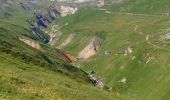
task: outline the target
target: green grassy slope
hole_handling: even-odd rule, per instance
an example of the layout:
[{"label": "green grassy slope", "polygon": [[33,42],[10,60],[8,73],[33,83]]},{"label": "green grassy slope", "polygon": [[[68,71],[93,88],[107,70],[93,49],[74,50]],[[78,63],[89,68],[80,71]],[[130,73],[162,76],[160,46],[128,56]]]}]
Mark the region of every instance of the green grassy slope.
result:
[{"label": "green grassy slope", "polygon": [[20,99],[29,100],[38,100],[42,99],[49,100],[84,100],[84,98],[88,99],[99,100],[114,100],[114,96],[110,93],[95,88],[89,84],[78,81],[58,72],[55,72],[47,68],[44,68],[37,66],[29,64],[23,63],[15,58],[14,58],[9,55],[3,54],[1,52],[0,59],[1,63],[0,64],[0,99],[15,100],[22,100]]},{"label": "green grassy slope", "polygon": [[[95,70],[99,76],[103,77],[106,84],[113,87],[113,91],[117,92],[121,95],[123,100],[127,99],[148,100],[158,100],[162,99],[165,100],[169,100],[170,98],[168,95],[170,90],[170,85],[169,87],[170,79],[169,81],[170,75],[169,68],[170,64],[168,60],[170,56],[169,53],[169,41],[162,41],[159,36],[169,33],[170,21],[170,17],[166,16],[162,16],[162,13],[170,12],[169,11],[170,2],[167,0],[129,0],[129,1],[119,4],[104,7],[104,8],[114,13],[105,13],[105,11],[101,11],[94,9],[86,9],[85,11],[81,11],[74,15],[63,18],[60,22],[60,25],[69,24],[67,26],[63,26],[61,29],[64,34],[62,38],[57,42],[61,43],[68,34],[73,32],[77,33],[77,37],[66,47],[64,49],[75,55],[88,44],[89,40],[98,33],[102,33],[102,37],[104,38],[104,42],[99,53],[95,56],[91,58],[84,62],[80,62],[85,70]],[[133,53],[126,56],[124,56],[124,51],[129,47],[133,48]],[[107,56],[104,56],[104,51],[108,51],[112,52]],[[128,81],[124,84],[120,82],[124,77]],[[140,15],[126,14],[128,13],[141,14],[146,14],[144,15]],[[148,40],[146,40],[146,36],[150,36]]]},{"label": "green grassy slope", "polygon": [[[42,100],[42,99],[49,100],[82,100],[86,99],[95,100],[111,100],[116,99],[114,94],[103,90],[98,89],[92,86],[92,85],[88,79],[86,73],[80,69],[76,68],[65,61],[57,49],[51,48],[48,44],[44,44],[39,41],[34,35],[30,33],[25,30],[26,28],[30,27],[25,20],[30,19],[35,17],[30,15],[21,10],[21,8],[17,5],[13,5],[15,6],[8,7],[12,9],[5,9],[0,11],[0,69],[0,99],[11,100]],[[32,39],[40,44],[45,51],[46,52],[42,52],[37,50],[27,45],[18,39],[20,37]],[[4,15],[5,12],[9,12],[12,16]]]},{"label": "green grassy slope", "polygon": [[[50,68],[52,70],[61,72],[66,74],[71,77],[81,81],[85,81],[87,80],[87,76],[86,75],[82,70],[78,69],[66,62],[57,49],[51,48],[47,45],[41,43],[40,44],[45,51],[43,52],[37,50],[29,46],[23,42],[19,40],[20,37],[29,38],[34,38],[35,36],[33,34],[26,31],[24,26],[19,26],[20,22],[14,24],[13,22],[5,22],[3,19],[0,24],[0,53],[8,54],[22,62],[29,64],[37,65],[37,66]],[[12,18],[10,19],[12,20],[16,20],[18,19]],[[35,40],[34,41],[37,39],[35,37]],[[37,42],[39,43],[40,42],[36,41]],[[25,23],[20,23],[23,24]]]},{"label": "green grassy slope", "polygon": [[116,11],[122,12],[126,12],[141,13],[145,13],[154,14],[158,14],[162,13],[169,12],[170,10],[169,6],[170,4],[169,0],[155,0],[157,1],[153,0],[123,0],[127,2],[123,2],[119,4],[115,4],[114,6],[110,5],[112,6],[108,7],[109,9],[118,12]]}]

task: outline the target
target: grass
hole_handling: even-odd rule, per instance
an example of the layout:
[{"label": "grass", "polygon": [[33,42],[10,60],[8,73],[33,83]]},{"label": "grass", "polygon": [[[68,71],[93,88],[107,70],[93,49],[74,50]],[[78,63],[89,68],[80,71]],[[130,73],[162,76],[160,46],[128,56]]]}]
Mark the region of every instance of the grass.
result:
[{"label": "grass", "polygon": [[112,5],[105,7],[108,8],[110,10],[117,12],[126,12],[137,13],[152,14],[159,14],[168,13],[170,10],[170,8],[168,7],[170,4],[170,2],[167,0],[158,1],[158,0],[157,1],[153,0],[123,0],[126,1],[119,4],[115,4],[113,7]]},{"label": "grass", "polygon": [[[161,99],[166,100],[170,99],[167,95],[169,92],[169,77],[170,79],[169,68],[170,64],[168,61],[170,56],[169,53],[169,41],[161,41],[159,36],[169,33],[170,21],[170,17],[166,16],[162,16],[162,12],[163,13],[169,12],[169,8],[170,2],[167,0],[158,1],[152,0],[131,0],[118,4],[103,7],[114,13],[109,14],[99,10],[95,9],[88,9],[80,11],[74,15],[69,16],[62,19],[59,23],[62,27],[61,30],[64,34],[62,38],[58,41],[60,43],[67,37],[69,33],[77,32],[77,37],[68,45],[64,49],[72,54],[77,55],[88,43],[91,38],[97,34],[95,33],[101,33],[105,37],[104,42],[99,53],[91,58],[85,61],[80,61],[84,70],[88,71],[92,70],[96,71],[98,76],[102,77],[106,84],[112,87],[114,92],[118,92],[120,95],[120,99],[125,100],[135,99],[140,100],[157,100]],[[132,47],[134,53],[124,56],[124,52],[128,47]],[[147,15],[134,15],[122,14],[118,12],[126,13],[145,14]],[[126,84],[121,83],[120,80],[124,78],[124,76],[127,80]],[[104,56],[105,51],[109,51],[111,52],[108,56]],[[147,42],[146,38],[149,34],[149,39]],[[62,26],[66,23],[69,24],[66,26]],[[136,59],[132,60],[133,56]],[[150,59],[149,63],[146,62]]]},{"label": "grass", "polygon": [[73,79],[61,73],[55,72],[47,68],[43,68],[38,66],[23,63],[14,58],[9,55],[3,54],[1,52],[0,63],[0,97],[1,99],[16,100],[20,99],[29,100],[36,99],[57,100],[84,100],[84,98],[88,99],[99,100],[103,100],[105,99],[110,100],[108,99],[113,100],[114,95],[108,92],[97,89],[89,84],[76,81]]},{"label": "grass", "polygon": [[[81,100],[85,99],[96,100],[111,100],[116,99],[125,100],[129,100],[133,99],[138,100],[169,100],[170,86],[170,76],[169,71],[170,65],[169,60],[170,56],[169,51],[169,40],[165,41],[160,40],[160,36],[169,33],[170,21],[170,16],[162,16],[162,13],[167,13],[169,10],[170,1],[166,0],[157,1],[153,0],[129,0],[122,3],[102,7],[113,13],[105,13],[105,11],[99,10],[96,8],[89,8],[83,9],[73,15],[67,17],[61,18],[58,23],[61,27],[62,35],[58,41],[56,46],[62,43],[65,38],[71,33],[76,33],[75,39],[63,49],[66,51],[76,56],[89,42],[93,37],[97,35],[104,39],[101,49],[98,54],[87,60],[78,62],[82,65],[82,69],[88,71],[93,70],[97,72],[97,76],[101,77],[106,85],[112,87],[113,89],[111,93],[93,87],[89,82],[84,72],[80,69],[78,69],[64,61],[64,60],[56,48],[51,48],[47,45],[40,43],[42,47],[47,51],[45,52],[40,52],[19,41],[17,37],[28,37],[36,40],[33,35],[24,30],[30,26],[25,22],[27,18],[33,18],[34,17],[18,10],[17,6],[12,7],[15,9],[8,9],[12,16],[0,20],[0,88],[0,97],[3,99],[48,99]],[[133,53],[124,56],[124,52],[129,47],[133,48]],[[128,79],[125,83],[119,82],[124,78]],[[46,56],[54,64],[51,64],[47,61]],[[110,51],[109,55],[104,55],[105,51]],[[143,15],[133,15],[135,14],[145,14]],[[15,17],[17,13],[19,17]],[[64,26],[67,22],[68,26]],[[133,14],[126,14],[128,13],[135,13]],[[149,36],[148,40],[145,39]]]},{"label": "grass", "polygon": [[[48,44],[44,44],[39,41],[34,35],[26,31],[27,28],[32,27],[25,21],[28,19],[33,19],[34,16],[29,15],[20,9],[19,6],[14,4],[14,5],[0,12],[0,18],[1,16],[0,23],[0,99],[11,100],[42,100],[42,99],[49,100],[84,100],[84,98],[92,100],[110,100],[117,99],[114,93],[110,93],[106,91],[98,89],[93,86],[92,85],[87,77],[86,73],[82,70],[75,67],[66,62],[57,49],[51,48]],[[41,52],[27,45],[18,39],[20,37],[28,38],[34,40],[32,41],[37,41],[43,48],[46,52]],[[8,12],[12,15],[10,17],[2,14]]]}]

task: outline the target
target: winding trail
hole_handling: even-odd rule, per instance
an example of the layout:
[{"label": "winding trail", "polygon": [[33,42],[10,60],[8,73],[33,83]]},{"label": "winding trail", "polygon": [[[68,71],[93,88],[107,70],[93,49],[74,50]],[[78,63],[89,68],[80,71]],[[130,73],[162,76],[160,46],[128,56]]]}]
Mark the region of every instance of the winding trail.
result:
[{"label": "winding trail", "polygon": [[105,13],[112,14],[125,15],[138,16],[152,17],[161,17],[170,16],[170,14],[169,13],[157,14],[147,14],[137,13],[133,13],[119,12],[113,12],[106,9],[93,9],[96,10],[105,11]]},{"label": "winding trail", "polygon": [[156,15],[152,14],[139,14],[129,13],[125,13],[115,12],[111,12],[114,14],[125,15],[138,16],[153,17],[163,17],[168,15],[158,15],[154,14]]}]

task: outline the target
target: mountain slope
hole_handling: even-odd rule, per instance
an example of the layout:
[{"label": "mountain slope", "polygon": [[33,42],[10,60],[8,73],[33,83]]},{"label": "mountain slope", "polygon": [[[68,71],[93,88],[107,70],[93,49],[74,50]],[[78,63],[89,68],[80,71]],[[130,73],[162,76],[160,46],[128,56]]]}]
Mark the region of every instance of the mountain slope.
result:
[{"label": "mountain slope", "polygon": [[[0,19],[0,99],[15,100],[21,99],[28,100],[32,99],[36,99],[57,100],[55,99],[64,100],[73,100],[71,99],[80,100],[85,98],[90,99],[108,99],[112,100],[115,96],[115,95],[106,91],[97,89],[98,88],[93,87],[88,77],[86,72],[81,69],[79,69],[74,66],[66,61],[64,57],[62,56],[61,51],[57,49],[52,47],[48,44],[43,42],[34,34],[27,29],[34,27],[29,24],[27,20],[36,20],[36,16],[29,13],[22,8],[19,1],[15,1],[7,0],[15,3],[13,4],[8,3],[3,10],[0,10],[0,16],[2,16]],[[43,32],[45,28],[37,28]],[[8,13],[7,15],[3,13]],[[37,8],[40,9],[42,8]]]},{"label": "mountain slope", "polygon": [[[170,4],[169,0],[163,0],[159,1],[151,0],[127,0],[121,2],[121,3],[108,5],[101,8],[94,7],[82,8],[76,14],[59,19],[51,18],[48,11],[48,3],[44,0],[42,2],[31,4],[27,2],[22,3],[28,7],[35,7],[39,12],[32,13],[22,8],[20,0],[13,1],[8,0],[8,3],[0,6],[4,9],[0,11],[0,84],[0,98],[5,99],[54,99],[82,100],[86,99],[95,100],[115,100],[113,99],[128,100],[134,99],[137,100],[169,100],[170,87],[169,56],[170,25],[169,8]],[[92,83],[87,72],[96,73],[97,80],[102,80],[105,86],[104,89],[98,89],[92,86]],[[54,45],[52,46],[48,43],[50,31],[57,31],[55,29],[51,30],[50,25],[54,25],[59,26],[56,29],[62,33],[55,41]],[[69,59],[68,55],[75,59],[76,63],[69,63],[63,55],[65,54]],[[45,23],[44,19],[48,19],[50,17],[51,21],[48,22],[49,26]],[[106,87],[109,92],[105,91]],[[64,52],[65,50],[68,54]]]},{"label": "mountain slope", "polygon": [[30,64],[23,63],[15,58],[12,57],[8,55],[4,54],[1,53],[0,62],[1,60],[0,67],[0,99],[15,100],[22,99],[27,100],[34,99],[59,100],[83,100],[84,98],[91,99],[103,100],[105,99],[109,100],[113,100],[114,95],[111,94],[105,91],[101,91],[101,90],[95,88],[89,84],[79,81],[77,81],[74,79],[61,73],[53,71],[47,68],[44,68]]},{"label": "mountain slope", "polygon": [[[94,99],[92,98],[99,99],[110,99],[110,100],[115,96],[105,91],[102,91],[93,87],[88,80],[86,74],[80,70],[70,65],[66,62],[62,58],[57,51],[52,51],[50,55],[49,51],[48,54],[37,50],[23,43],[16,37],[21,35],[20,33],[15,31],[11,32],[8,30],[1,27],[0,30],[0,44],[1,42],[0,49],[0,84],[1,82],[0,89],[0,98],[3,99],[11,99],[9,100],[16,99],[48,99],[53,100],[58,99],[71,100],[74,98],[75,100],[79,100],[85,97],[89,99]],[[18,35],[14,34],[16,32]],[[48,50],[48,47],[45,48]]]},{"label": "mountain slope", "polygon": [[65,47],[64,50],[68,51],[76,56],[87,46],[93,37],[97,36],[101,37],[104,41],[101,46],[100,50],[97,55],[83,61],[81,59],[79,62],[82,68],[88,71],[92,70],[96,71],[98,76],[99,76],[103,79],[105,83],[113,88],[113,92],[117,92],[121,96],[123,100],[127,99],[128,100],[132,99],[143,100],[160,100],[158,99],[168,100],[169,98],[168,94],[170,90],[169,87],[169,76],[170,78],[169,69],[170,64],[168,61],[170,56],[169,53],[169,38],[168,36],[170,24],[170,17],[166,13],[170,11],[169,7],[170,3],[168,0],[157,1],[153,0],[130,0],[118,4],[106,6],[101,9],[96,8],[88,9],[83,10],[74,15],[63,18],[60,22],[60,25],[63,26],[61,29],[64,34],[59,40],[58,43],[59,45],[68,35],[72,33],[76,33],[76,38]]}]

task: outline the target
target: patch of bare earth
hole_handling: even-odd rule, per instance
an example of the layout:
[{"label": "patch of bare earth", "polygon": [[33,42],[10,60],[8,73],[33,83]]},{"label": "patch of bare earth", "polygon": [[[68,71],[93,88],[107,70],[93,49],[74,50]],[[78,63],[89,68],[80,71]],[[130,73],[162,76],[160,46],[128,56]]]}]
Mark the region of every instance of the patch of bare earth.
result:
[{"label": "patch of bare earth", "polygon": [[103,40],[100,38],[96,36],[94,37],[93,37],[89,43],[83,50],[79,52],[78,57],[78,58],[82,59],[86,59],[94,55],[99,51]]},{"label": "patch of bare earth", "polygon": [[43,49],[40,45],[40,44],[31,40],[22,38],[19,38],[19,40],[24,42],[26,44],[32,47],[33,48],[37,49],[37,50],[45,52],[44,51]]}]

